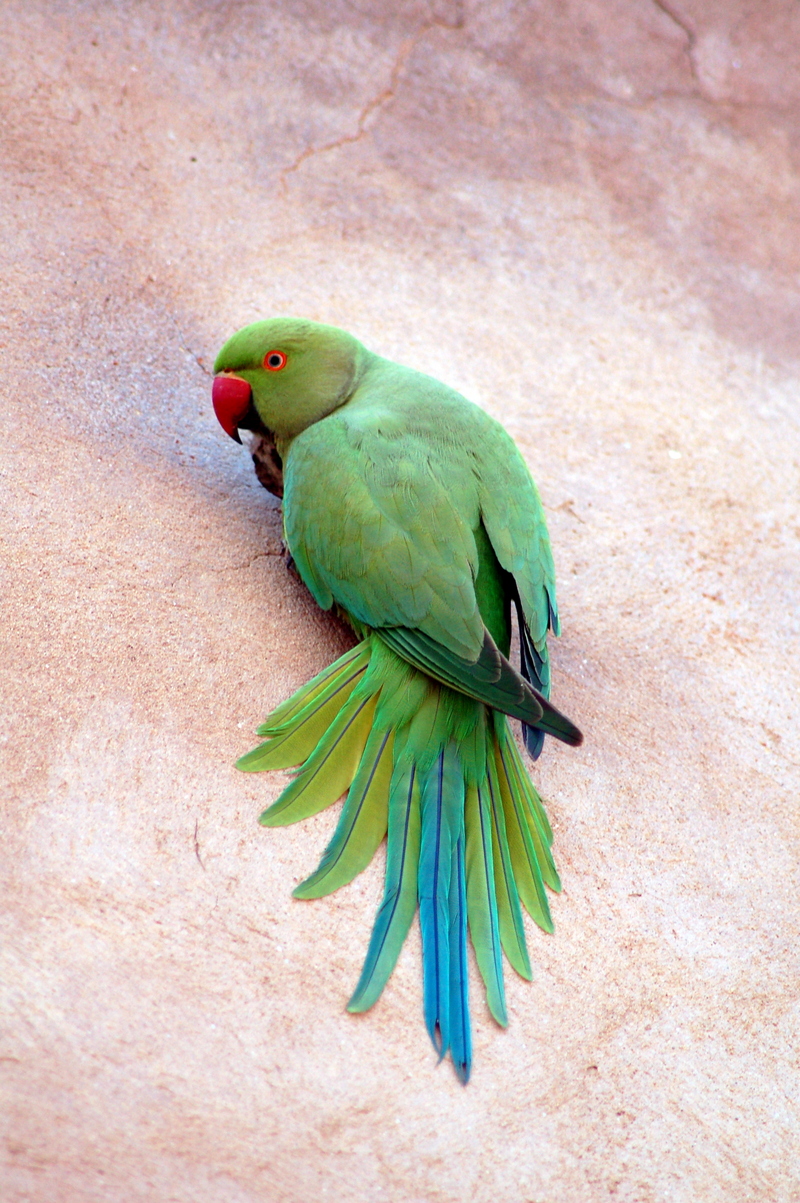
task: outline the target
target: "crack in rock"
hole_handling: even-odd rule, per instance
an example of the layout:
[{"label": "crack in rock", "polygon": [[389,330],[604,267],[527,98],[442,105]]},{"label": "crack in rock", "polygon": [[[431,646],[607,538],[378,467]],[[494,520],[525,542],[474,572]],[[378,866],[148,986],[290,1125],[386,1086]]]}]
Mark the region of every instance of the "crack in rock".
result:
[{"label": "crack in rock", "polygon": [[194,849],[196,858],[201,868],[205,873],[206,867],[201,857],[198,834],[199,823],[199,819],[196,818],[194,830]]},{"label": "crack in rock", "polygon": [[654,5],[670,19],[683,33],[687,40],[686,52],[690,67],[691,74],[694,80],[699,84],[700,82],[694,57],[694,51],[697,40],[695,32],[667,0],[653,0]]},{"label": "crack in rock", "polygon": [[280,172],[279,178],[282,188],[286,188],[287,177],[297,171],[306,160],[360,141],[367,132],[367,122],[373,113],[388,106],[395,97],[401,74],[412,53],[420,42],[432,29],[441,28],[452,32],[464,28],[464,19],[460,2],[455,10],[457,14],[453,22],[434,16],[420,26],[416,33],[402,42],[390,74],[388,85],[366,102],[359,112],[354,133],[343,135],[319,146],[310,146],[303,150],[291,164]]},{"label": "crack in rock", "polygon": [[196,581],[206,574],[221,576],[228,573],[247,571],[259,561],[266,558],[286,558],[286,553],[283,547],[278,548],[269,548],[256,554],[243,563],[226,565],[216,567],[209,565],[204,565],[201,571],[183,571],[169,583],[168,588],[174,590],[189,581]]},{"label": "crack in rock", "polygon": [[168,316],[172,323],[178,336],[179,349],[187,354],[193,359],[204,374],[209,378],[213,377],[213,373],[206,366],[202,357],[193,351],[183,333],[180,324],[174,314],[168,312]]}]

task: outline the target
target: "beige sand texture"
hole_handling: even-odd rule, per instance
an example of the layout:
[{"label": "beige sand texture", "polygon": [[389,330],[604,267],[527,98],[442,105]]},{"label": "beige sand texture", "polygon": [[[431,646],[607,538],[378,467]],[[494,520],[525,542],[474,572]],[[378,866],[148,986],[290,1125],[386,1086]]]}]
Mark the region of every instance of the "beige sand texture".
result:
[{"label": "beige sand texture", "polygon": [[[2,412],[0,735],[3,823],[1,1199],[6,1203],[305,1203],[330,1201],[562,1203],[800,1199],[798,1122],[800,578],[800,6],[787,0],[417,0],[392,6],[375,1],[7,0],[2,12]],[[209,368],[219,344],[241,324],[280,312],[342,324],[378,351],[447,380],[501,419],[517,440],[542,490],[556,553],[564,634],[554,645],[555,699],[586,731],[582,750],[549,744],[533,773],[550,805],[564,890],[553,902],[555,935],[528,928],[535,981],[507,975],[511,1026],[494,1025],[473,974],[475,1073],[467,1089],[436,1059],[422,1024],[419,935],[413,931],[381,1002],[364,1017],[345,1014],[382,888],[382,856],[349,887],[318,903],[293,902],[289,892],[316,864],[336,815],[279,831],[255,823],[287,777],[241,775],[232,766],[268,710],[348,646],[348,632],[316,607],[280,558],[280,509],[212,417]]]}]

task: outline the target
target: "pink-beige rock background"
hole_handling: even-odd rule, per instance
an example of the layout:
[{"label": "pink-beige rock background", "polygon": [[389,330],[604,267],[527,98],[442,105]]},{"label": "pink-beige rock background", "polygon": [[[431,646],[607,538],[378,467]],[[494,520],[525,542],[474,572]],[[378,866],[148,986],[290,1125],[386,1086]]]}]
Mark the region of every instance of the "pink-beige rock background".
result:
[{"label": "pink-beige rock background", "polygon": [[[8,1],[2,12],[2,202],[0,722],[3,888],[0,1195],[5,1203],[240,1203],[327,1200],[687,1203],[800,1199],[799,1077],[800,539],[800,8],[789,0],[596,0],[268,3]],[[555,546],[565,635],[555,643],[555,698],[587,734],[580,752],[550,744],[535,770],[552,816],[565,891],[554,900],[555,936],[529,928],[535,982],[508,975],[511,1027],[497,1030],[474,983],[475,1076],[466,1090],[435,1058],[422,1024],[418,934],[412,934],[381,1002],[364,1018],[345,1015],[381,890],[381,859],[348,888],[316,904],[293,902],[289,891],[316,863],[334,816],[275,832],[255,823],[283,778],[239,775],[232,767],[264,713],[347,646],[347,633],[316,608],[280,559],[280,510],[212,419],[209,369],[218,346],[240,324],[285,311],[344,325],[376,350],[444,378],[500,417],[519,442],[543,493]]]}]

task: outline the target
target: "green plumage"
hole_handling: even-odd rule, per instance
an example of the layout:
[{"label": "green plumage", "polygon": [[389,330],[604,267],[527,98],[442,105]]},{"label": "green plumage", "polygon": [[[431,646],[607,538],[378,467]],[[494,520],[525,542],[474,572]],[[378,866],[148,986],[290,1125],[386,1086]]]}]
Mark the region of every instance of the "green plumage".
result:
[{"label": "green plumage", "polygon": [[[466,943],[469,929],[491,1012],[499,1024],[507,1024],[501,949],[518,973],[531,977],[520,906],[547,932],[552,924],[545,886],[561,889],[551,852],[552,831],[507,725],[506,714],[521,718],[527,746],[537,755],[544,733],[577,745],[581,734],[548,700],[550,677],[546,638],[558,626],[553,565],[541,503],[523,460],[506,432],[488,415],[439,382],[373,355],[343,331],[288,318],[250,326],[227,342],[216,362],[215,409],[229,434],[236,425],[259,432],[282,460],[285,539],[302,578],[322,608],[338,607],[362,638],[360,643],[274,711],[258,731],[267,741],[237,762],[246,772],[299,766],[291,783],[260,819],[267,826],[289,823],[316,813],[347,792],[338,823],[318,869],[294,893],[312,899],[344,885],[366,866],[385,835],[388,839],[385,890],[362,973],[348,1009],[362,1012],[376,1001],[393,967],[417,907],[422,925],[425,1017],[431,1037],[441,1057],[450,1050],[458,1076],[467,1081],[471,1059]],[[508,663],[512,603],[519,613],[522,674]],[[233,412],[226,397],[245,398],[250,387],[249,409]]]}]

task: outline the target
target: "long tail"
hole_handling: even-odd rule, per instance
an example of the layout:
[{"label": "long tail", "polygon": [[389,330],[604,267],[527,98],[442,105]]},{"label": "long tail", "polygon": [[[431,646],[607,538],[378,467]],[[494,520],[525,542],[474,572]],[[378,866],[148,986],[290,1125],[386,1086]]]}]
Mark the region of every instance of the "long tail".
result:
[{"label": "long tail", "polygon": [[248,772],[300,766],[289,785],[259,820],[267,827],[288,824],[317,813],[348,791],[336,828],[317,870],[294,891],[298,898],[317,898],[350,881],[367,865],[384,837],[388,835],[384,897],[377,913],[361,976],[347,1009],[364,1012],[376,1002],[394,966],[418,906],[422,931],[425,1021],[439,1058],[450,1052],[459,1079],[468,1081],[471,1059],[466,932],[469,928],[491,1015],[504,1027],[507,1023],[501,949],[520,975],[531,978],[522,918],[523,905],[540,928],[553,931],[545,885],[558,892],[560,884],[551,853],[552,833],[541,801],[526,772],[503,715],[432,680],[402,660],[373,634],[280,705],[259,729],[267,741],[239,760],[238,767]]}]

